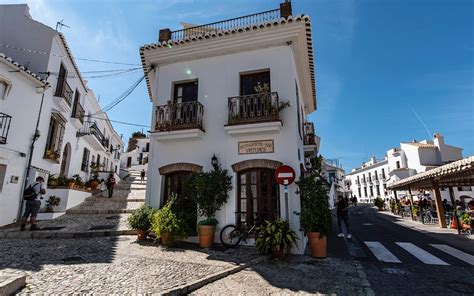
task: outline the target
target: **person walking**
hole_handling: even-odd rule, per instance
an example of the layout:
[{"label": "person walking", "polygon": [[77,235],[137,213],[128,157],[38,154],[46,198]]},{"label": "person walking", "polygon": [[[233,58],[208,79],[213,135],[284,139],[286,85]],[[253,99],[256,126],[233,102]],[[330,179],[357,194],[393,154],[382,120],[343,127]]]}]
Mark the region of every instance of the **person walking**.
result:
[{"label": "person walking", "polygon": [[30,225],[31,223],[30,229],[31,231],[39,229],[36,224],[36,218],[40,208],[41,204],[42,195],[46,193],[46,189],[45,189],[43,184],[45,179],[39,176],[34,183],[29,186],[25,191],[23,197],[25,201],[25,208],[24,213],[21,219],[21,226],[20,230],[23,231],[25,230],[28,218],[30,218]]},{"label": "person walking", "polygon": [[116,183],[116,181],[113,174],[110,174],[108,178],[107,179],[107,186],[109,198],[111,198],[113,195],[113,190]]},{"label": "person walking", "polygon": [[103,193],[107,188],[106,183],[105,185],[105,180],[103,179],[102,178],[99,186],[100,194],[100,196],[103,197]]},{"label": "person walking", "polygon": [[143,168],[140,174],[141,178],[141,182],[143,182],[145,177],[145,173],[146,174],[144,169]]},{"label": "person walking", "polygon": [[352,236],[350,230],[348,212],[348,204],[346,200],[345,200],[343,196],[339,195],[338,197],[337,208],[337,219],[338,223],[339,233],[337,236],[341,238],[345,236],[342,230],[342,223],[343,221],[347,230],[347,238],[351,238]]}]

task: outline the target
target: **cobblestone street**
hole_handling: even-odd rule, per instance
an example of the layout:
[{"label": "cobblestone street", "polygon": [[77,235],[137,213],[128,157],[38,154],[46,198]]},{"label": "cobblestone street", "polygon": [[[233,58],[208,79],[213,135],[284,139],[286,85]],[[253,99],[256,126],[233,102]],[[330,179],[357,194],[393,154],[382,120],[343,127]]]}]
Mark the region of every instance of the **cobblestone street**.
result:
[{"label": "cobblestone street", "polygon": [[252,248],[241,248],[226,251],[214,250],[207,250],[203,251],[190,244],[185,244],[183,248],[164,248],[150,241],[140,244],[136,242],[134,236],[124,236],[117,238],[54,239],[16,240],[3,239],[0,245],[0,270],[9,273],[27,273],[27,286],[19,294],[39,293],[52,294],[87,293],[102,294],[154,294],[178,286],[195,281],[201,278],[233,267],[237,264],[256,258],[258,254]]}]

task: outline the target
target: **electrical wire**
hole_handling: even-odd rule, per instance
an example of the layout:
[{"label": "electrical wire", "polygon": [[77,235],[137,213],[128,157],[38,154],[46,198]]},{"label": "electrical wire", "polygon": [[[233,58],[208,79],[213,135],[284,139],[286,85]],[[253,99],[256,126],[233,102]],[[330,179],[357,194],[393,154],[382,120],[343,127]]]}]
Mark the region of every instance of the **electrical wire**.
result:
[{"label": "electrical wire", "polygon": [[[66,56],[54,54],[54,53],[43,52],[41,51],[31,49],[21,48],[5,44],[0,43],[0,46],[11,49],[13,49],[32,53],[46,55],[51,56],[62,57],[60,58],[66,57]],[[75,57],[74,59],[79,60],[92,62],[108,64],[126,65],[131,66],[141,66],[138,64],[126,63],[120,62],[108,61],[93,59],[83,58],[79,58]]]},{"label": "electrical wire", "polygon": [[[107,73],[108,74],[92,75],[91,73],[91,76],[85,75],[82,76],[82,78],[86,79],[90,79],[107,77],[118,76],[120,75],[138,71],[142,69],[143,68],[132,68],[130,69],[126,69],[119,72]],[[49,73],[51,75],[58,76],[59,78],[59,73],[57,72],[41,72],[38,74],[47,74]],[[67,74],[66,77],[69,78],[80,78],[72,74]],[[107,71],[103,70],[101,71],[105,72]],[[84,73],[86,72],[81,72]]]},{"label": "electrical wire", "polygon": [[90,116],[89,118],[97,119],[102,120],[103,120],[116,123],[127,125],[140,127],[144,127],[148,128],[150,127],[149,125],[145,125],[134,123],[120,121],[114,120],[109,119],[105,118]]},{"label": "electrical wire", "polygon": [[102,109],[104,113],[109,111],[120,103],[124,100],[137,88],[140,83],[144,80],[145,76],[143,76],[138,80],[127,90],[118,98]]}]

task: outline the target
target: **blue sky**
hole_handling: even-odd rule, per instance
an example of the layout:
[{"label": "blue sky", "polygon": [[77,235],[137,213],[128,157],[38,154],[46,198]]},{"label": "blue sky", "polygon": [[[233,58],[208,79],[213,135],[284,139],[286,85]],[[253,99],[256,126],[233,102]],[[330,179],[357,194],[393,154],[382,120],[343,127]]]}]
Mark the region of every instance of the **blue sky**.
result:
[{"label": "blue sky", "polygon": [[[310,116],[321,138],[321,153],[327,158],[338,158],[347,171],[372,155],[381,158],[389,148],[398,146],[399,142],[425,139],[435,132],[443,134],[448,144],[463,147],[465,156],[474,154],[474,47],[473,0],[293,0],[293,13],[305,13],[311,17],[314,39],[318,100],[318,110]],[[139,45],[156,42],[159,28],[178,29],[180,21],[201,24],[247,14],[277,8],[280,0],[232,0],[172,0],[104,1],[32,0],[27,2],[34,18],[54,28],[57,21],[62,19],[70,28],[63,29],[75,57],[139,64]],[[150,126],[151,108],[144,82],[123,102],[109,112],[109,118]],[[129,87],[143,72],[137,71],[115,77],[89,79],[89,85],[100,98],[101,105],[105,106]],[[134,67],[78,61],[81,71],[130,68]],[[114,124],[117,130],[127,138],[132,132],[141,128]],[[25,3],[25,1],[0,1],[4,3]]]}]

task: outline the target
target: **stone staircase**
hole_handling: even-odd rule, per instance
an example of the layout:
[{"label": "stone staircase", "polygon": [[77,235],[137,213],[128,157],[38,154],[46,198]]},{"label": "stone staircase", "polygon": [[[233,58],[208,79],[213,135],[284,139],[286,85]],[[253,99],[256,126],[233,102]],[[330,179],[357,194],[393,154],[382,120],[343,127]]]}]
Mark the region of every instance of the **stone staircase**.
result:
[{"label": "stone staircase", "polygon": [[103,197],[97,194],[87,198],[84,202],[77,206],[67,210],[65,214],[129,214],[144,204],[145,200],[146,180],[142,183],[140,179],[140,172],[131,172],[129,177],[127,179],[120,182],[114,187],[114,193],[112,198],[108,198],[108,193],[103,191]]},{"label": "stone staircase", "polygon": [[146,178],[142,183],[140,177],[140,172],[136,171],[131,171],[129,176],[117,184],[114,189],[114,193],[112,198],[108,198],[107,192],[103,192],[104,198],[97,194],[87,198],[84,202],[77,206],[67,210],[65,215],[59,217],[53,220],[38,221],[39,231],[28,231],[20,232],[19,227],[6,229],[0,231],[0,238],[4,237],[9,238],[59,238],[82,237],[127,235],[137,233],[130,229],[127,224],[127,219],[132,212],[145,203]]}]

